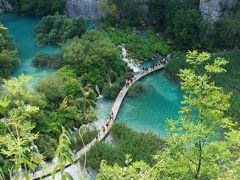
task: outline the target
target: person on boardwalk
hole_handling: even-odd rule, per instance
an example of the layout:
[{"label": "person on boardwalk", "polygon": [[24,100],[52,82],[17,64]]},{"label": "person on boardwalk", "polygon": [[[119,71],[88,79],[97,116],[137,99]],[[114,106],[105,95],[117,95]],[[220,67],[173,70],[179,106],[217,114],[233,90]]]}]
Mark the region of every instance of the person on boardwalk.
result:
[{"label": "person on boardwalk", "polygon": [[127,78],[126,82],[125,86],[126,85],[127,88],[129,86],[129,82]]},{"label": "person on boardwalk", "polygon": [[104,126],[102,126],[103,133],[105,133],[105,129],[106,130]]},{"label": "person on boardwalk", "polygon": [[120,94],[120,96],[123,96],[123,91],[121,89]]}]

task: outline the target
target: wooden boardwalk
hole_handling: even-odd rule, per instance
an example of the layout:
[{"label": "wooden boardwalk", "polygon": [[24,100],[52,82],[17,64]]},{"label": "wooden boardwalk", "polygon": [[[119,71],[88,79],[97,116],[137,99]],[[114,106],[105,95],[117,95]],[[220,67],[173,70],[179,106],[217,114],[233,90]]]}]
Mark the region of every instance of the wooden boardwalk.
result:
[{"label": "wooden boardwalk", "polygon": [[[113,105],[112,110],[113,116],[111,120],[107,119],[106,123],[104,124],[103,123],[103,128],[104,126],[105,130],[104,132],[102,127],[98,134],[98,138],[94,138],[92,141],[79,151],[74,156],[73,158],[74,162],[78,161],[82,155],[86,154],[91,148],[93,146],[98,142],[99,142],[105,138],[109,132],[113,124],[116,119],[118,112],[125,97],[130,87],[136,82],[140,79],[146,76],[151,73],[159,70],[165,67],[165,65],[164,64],[161,64],[157,65],[153,68],[148,68],[148,71],[142,71],[140,72],[132,78],[132,81],[128,86],[124,85],[117,97]],[[45,170],[41,170],[34,173],[34,175],[32,174],[30,174],[30,179],[40,179],[41,177],[45,177],[51,175],[51,173],[56,165],[55,163],[51,163]],[[70,163],[66,163],[65,166],[66,167],[70,166],[71,165]],[[108,127],[106,127],[106,124],[108,121]]]}]

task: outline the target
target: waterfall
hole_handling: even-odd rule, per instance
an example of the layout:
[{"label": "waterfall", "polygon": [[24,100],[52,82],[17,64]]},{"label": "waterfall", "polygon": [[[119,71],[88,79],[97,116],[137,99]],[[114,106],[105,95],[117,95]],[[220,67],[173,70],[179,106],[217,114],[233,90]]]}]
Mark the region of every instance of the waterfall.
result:
[{"label": "waterfall", "polygon": [[109,76],[108,83],[111,88],[112,84],[112,83],[110,78]]},{"label": "waterfall", "polygon": [[34,142],[33,140],[32,142],[31,142],[33,147],[34,147],[36,153],[39,154],[40,154],[40,152],[37,146]]},{"label": "waterfall", "polygon": [[102,97],[100,93],[100,91],[98,85],[97,86],[96,84],[95,89],[97,93],[99,98]]},{"label": "waterfall", "polygon": [[135,72],[139,72],[140,70],[137,64],[136,63],[135,64],[133,60],[128,58],[127,55],[127,51],[123,45],[119,45],[120,50],[121,48],[122,53],[123,61],[125,61],[130,69],[131,69]]},{"label": "waterfall", "polygon": [[102,16],[103,18],[103,14],[99,12],[98,5],[98,1],[96,0],[67,0],[66,7],[66,14],[72,17],[76,17],[81,16],[85,18],[85,19],[92,20],[96,20],[101,19]]}]

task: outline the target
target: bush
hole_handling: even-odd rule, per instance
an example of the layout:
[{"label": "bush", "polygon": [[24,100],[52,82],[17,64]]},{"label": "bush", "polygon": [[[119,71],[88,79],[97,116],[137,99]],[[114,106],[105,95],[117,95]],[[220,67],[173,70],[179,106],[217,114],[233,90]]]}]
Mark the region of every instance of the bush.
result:
[{"label": "bush", "polygon": [[38,92],[43,93],[46,97],[49,103],[57,104],[61,102],[66,96],[66,94],[64,90],[64,82],[63,78],[58,77],[55,75],[50,75],[41,80],[39,82],[36,86],[37,93]]}]

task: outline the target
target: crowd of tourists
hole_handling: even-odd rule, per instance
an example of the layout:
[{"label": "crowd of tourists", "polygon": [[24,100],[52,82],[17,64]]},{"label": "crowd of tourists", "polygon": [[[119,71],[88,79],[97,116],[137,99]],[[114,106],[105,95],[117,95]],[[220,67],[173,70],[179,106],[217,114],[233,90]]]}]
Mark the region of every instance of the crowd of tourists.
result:
[{"label": "crowd of tourists", "polygon": [[[107,124],[102,125],[102,132],[105,134],[107,132],[110,125],[110,123],[112,123],[114,119],[114,115],[113,111],[112,111],[108,118],[107,122],[105,123]],[[100,131],[96,136],[96,140],[98,140],[100,136]]]}]

